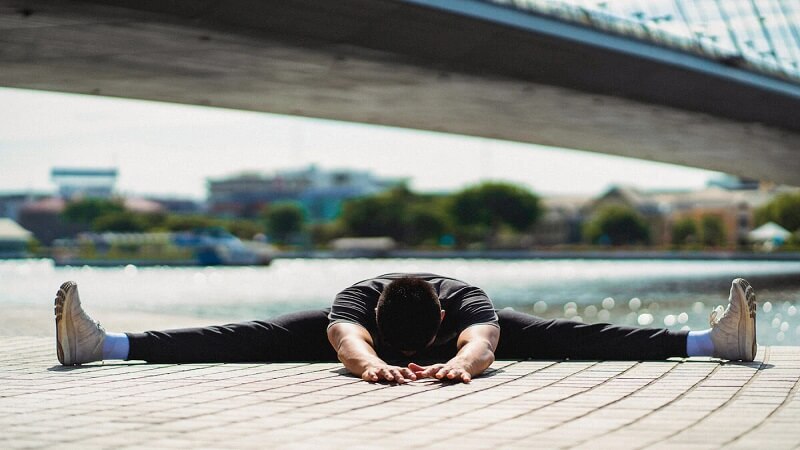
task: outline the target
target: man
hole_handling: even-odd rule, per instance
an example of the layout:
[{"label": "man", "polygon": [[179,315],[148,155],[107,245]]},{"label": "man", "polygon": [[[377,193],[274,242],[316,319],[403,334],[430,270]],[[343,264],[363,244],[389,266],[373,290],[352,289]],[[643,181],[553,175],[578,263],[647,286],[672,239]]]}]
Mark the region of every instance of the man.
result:
[{"label": "man", "polygon": [[61,286],[55,300],[58,360],[65,366],[110,359],[137,360],[160,363],[316,361],[340,360],[351,373],[369,382],[384,381],[402,383],[428,377],[468,383],[490,366],[495,359],[589,359],[648,360],[692,356],[710,356],[733,360],[753,361],[757,348],[755,332],[756,296],[750,284],[740,277],[732,281],[728,309],[712,311],[710,329],[690,332],[616,326],[608,324],[586,324],[565,320],[547,320],[511,310],[496,311],[490,299],[481,289],[452,278],[431,274],[388,274],[357,283],[337,295],[330,309],[292,313],[268,320],[207,327],[139,333],[108,333],[82,309],[76,283],[68,281]]}]

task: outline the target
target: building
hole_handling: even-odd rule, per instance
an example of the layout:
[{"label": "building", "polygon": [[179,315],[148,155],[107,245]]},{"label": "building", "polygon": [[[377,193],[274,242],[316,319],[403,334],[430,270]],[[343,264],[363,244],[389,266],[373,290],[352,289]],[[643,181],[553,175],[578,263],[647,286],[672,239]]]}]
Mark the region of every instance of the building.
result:
[{"label": "building", "polygon": [[533,245],[539,247],[549,247],[567,244],[576,244],[581,242],[581,227],[584,219],[585,209],[591,200],[587,197],[577,196],[542,197],[541,202],[544,209],[544,214],[535,225],[531,237]]},{"label": "building", "polygon": [[735,247],[746,243],[748,234],[754,227],[754,214],[756,210],[767,203],[779,193],[794,188],[778,187],[760,187],[751,183],[728,183],[730,189],[722,188],[718,182],[706,188],[695,191],[663,191],[647,192],[628,187],[614,187],[592,202],[589,214],[609,204],[623,205],[633,209],[648,222],[651,233],[651,245],[664,246],[671,244],[673,225],[688,218],[694,221],[699,226],[702,219],[709,216],[718,217],[723,226],[726,247]]},{"label": "building", "polygon": [[220,179],[212,179],[208,181],[209,197],[208,201],[209,211],[213,214],[231,217],[255,217],[269,204],[277,202],[296,202],[306,211],[308,219],[313,222],[325,222],[335,219],[340,213],[343,202],[349,199],[376,194],[402,184],[407,180],[379,178],[367,171],[341,170],[322,171],[314,164],[305,169],[289,171],[280,171],[272,175],[253,173],[247,173]]},{"label": "building", "polygon": [[51,179],[58,187],[58,191],[60,196],[65,199],[71,199],[81,197],[104,198],[110,198],[113,194],[118,172],[115,168],[107,169],[85,168],[53,168],[51,171]]},{"label": "building", "polygon": [[34,234],[35,238],[48,247],[55,239],[74,236],[75,234],[89,230],[88,224],[69,223],[60,216],[66,206],[66,200],[56,197],[51,197],[27,203],[22,207],[19,213],[19,221],[20,225],[29,230]]},{"label": "building", "polygon": [[50,196],[49,194],[30,192],[25,192],[23,193],[8,193],[0,194],[0,217],[18,221],[20,211],[25,204],[41,200]]}]

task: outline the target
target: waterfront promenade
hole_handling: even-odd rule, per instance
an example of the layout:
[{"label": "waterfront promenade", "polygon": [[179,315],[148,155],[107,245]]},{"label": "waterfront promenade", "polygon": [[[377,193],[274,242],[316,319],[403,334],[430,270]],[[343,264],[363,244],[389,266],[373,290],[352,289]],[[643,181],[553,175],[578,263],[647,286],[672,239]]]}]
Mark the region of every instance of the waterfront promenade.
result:
[{"label": "waterfront promenade", "polygon": [[498,361],[486,374],[467,385],[420,381],[400,386],[367,383],[346,374],[338,363],[148,365],[139,363],[95,364],[72,368],[58,366],[52,336],[0,335],[0,448],[301,448],[629,448],[796,448],[800,443],[800,398],[800,347],[760,347],[756,363],[720,363],[707,357],[654,362],[585,361]]}]

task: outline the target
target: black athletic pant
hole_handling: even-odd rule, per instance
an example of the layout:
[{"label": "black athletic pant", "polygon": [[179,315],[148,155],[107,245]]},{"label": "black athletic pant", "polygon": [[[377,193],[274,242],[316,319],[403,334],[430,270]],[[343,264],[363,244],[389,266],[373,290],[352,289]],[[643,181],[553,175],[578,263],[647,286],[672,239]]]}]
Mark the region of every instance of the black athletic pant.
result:
[{"label": "black athletic pant", "polygon": [[[138,333],[127,333],[130,340],[129,359],[160,363],[318,361],[337,361],[337,356],[327,339],[328,309],[285,314],[267,321],[254,321],[218,326]],[[687,332],[619,326],[607,324],[585,324],[561,319],[547,320],[527,314],[509,310],[499,310],[498,314],[501,331],[500,341],[496,353],[497,359],[589,359],[612,360],[659,360],[674,356],[685,357]],[[449,347],[440,347],[414,355],[418,360],[433,359],[443,362],[456,354],[456,342]],[[399,355],[384,355],[379,349],[378,354],[386,360],[398,359]]]}]

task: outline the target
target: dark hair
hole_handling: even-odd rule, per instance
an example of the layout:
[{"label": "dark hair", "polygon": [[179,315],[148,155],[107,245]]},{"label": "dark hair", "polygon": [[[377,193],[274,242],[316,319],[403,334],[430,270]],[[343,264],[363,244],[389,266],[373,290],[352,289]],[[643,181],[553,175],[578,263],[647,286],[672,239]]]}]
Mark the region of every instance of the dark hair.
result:
[{"label": "dark hair", "polygon": [[395,349],[405,351],[417,351],[426,347],[437,334],[441,320],[441,305],[432,285],[418,278],[404,277],[390,282],[381,294],[377,306],[377,325],[383,341]]}]

